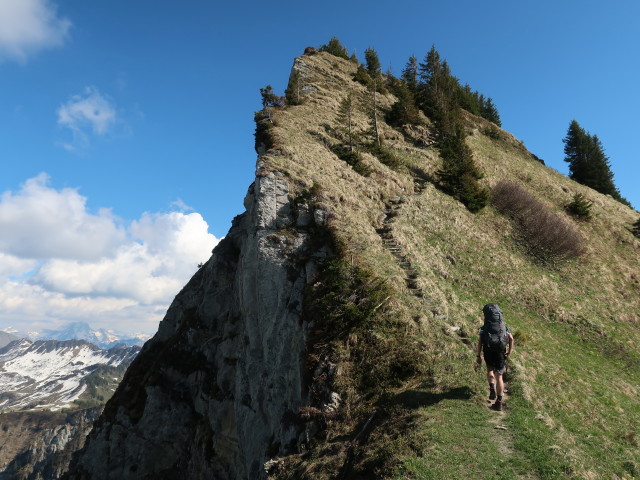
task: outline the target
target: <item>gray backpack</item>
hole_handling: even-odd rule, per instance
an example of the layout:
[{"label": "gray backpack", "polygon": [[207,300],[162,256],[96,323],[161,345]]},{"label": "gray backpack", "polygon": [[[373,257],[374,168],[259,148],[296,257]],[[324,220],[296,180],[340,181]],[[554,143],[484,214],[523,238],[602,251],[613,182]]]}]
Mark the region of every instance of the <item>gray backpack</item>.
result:
[{"label": "gray backpack", "polygon": [[485,351],[490,351],[504,353],[506,350],[508,343],[508,335],[506,327],[503,321],[503,313],[497,304],[489,303],[484,306],[483,311],[484,315],[483,340]]}]

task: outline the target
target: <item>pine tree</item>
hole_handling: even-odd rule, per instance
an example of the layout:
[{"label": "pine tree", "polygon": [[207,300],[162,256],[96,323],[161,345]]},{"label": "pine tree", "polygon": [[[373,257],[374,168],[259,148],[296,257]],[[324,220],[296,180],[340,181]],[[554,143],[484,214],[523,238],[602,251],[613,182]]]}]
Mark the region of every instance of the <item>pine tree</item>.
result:
[{"label": "pine tree", "polygon": [[417,92],[419,75],[418,77],[418,65],[417,58],[412,55],[407,62],[403,70],[401,75],[401,79],[405,81],[407,86],[414,96]]},{"label": "pine tree", "polygon": [[419,63],[419,74],[420,82],[419,86],[418,103],[424,112],[436,123],[440,136],[445,137],[455,134],[459,120],[458,115],[459,104],[458,103],[457,94],[461,89],[458,81],[451,73],[448,63],[442,59],[433,45],[431,50],[426,54],[424,63]]},{"label": "pine tree", "polygon": [[437,173],[442,189],[460,201],[472,212],[477,212],[487,205],[489,198],[489,193],[487,189],[481,186],[478,182],[483,176],[475,162],[471,151],[465,141],[465,134],[462,127],[458,126],[454,135],[450,135],[440,143],[439,148],[443,162],[443,166]]},{"label": "pine tree", "polygon": [[487,97],[487,98],[483,103],[481,109],[481,116],[495,124],[499,127],[501,126],[501,122],[499,114],[497,109],[493,103],[491,98]]},{"label": "pine tree", "polygon": [[341,102],[338,112],[338,116],[348,139],[349,152],[353,152],[354,148],[354,141],[355,137],[354,128],[353,116],[355,108],[355,103],[352,95],[350,92]]},{"label": "pine tree", "polygon": [[593,202],[589,201],[582,193],[578,193],[574,195],[572,200],[566,207],[567,212],[576,217],[580,219],[586,220],[590,220],[592,218],[591,209]]},{"label": "pine tree", "polygon": [[298,70],[294,70],[290,76],[287,89],[285,90],[285,94],[286,100],[288,105],[297,105],[301,104],[301,92],[303,84],[302,78]]},{"label": "pine tree", "polygon": [[392,106],[385,118],[389,124],[396,127],[401,127],[407,124],[416,124],[420,123],[419,111],[415,103],[415,98],[412,91],[409,87],[406,82],[397,80],[391,84],[391,90],[398,100]]},{"label": "pine tree", "polygon": [[378,116],[378,107],[377,96],[378,84],[379,80],[374,79],[369,89],[372,97],[371,114],[371,126],[373,138],[373,143],[379,147],[381,145],[379,129]]},{"label": "pine tree", "polygon": [[370,47],[365,50],[365,58],[366,68],[369,74],[373,78],[379,78],[381,73],[381,66],[377,52],[372,48]]},{"label": "pine tree", "polygon": [[372,79],[367,70],[361,63],[357,68],[357,69],[353,76],[353,80],[358,82],[368,87],[372,84]]},{"label": "pine tree", "polygon": [[335,56],[349,60],[348,50],[343,46],[337,37],[332,37],[328,43],[328,44],[321,46],[320,49],[321,52],[327,52]]},{"label": "pine tree", "polygon": [[628,201],[621,196],[614,183],[609,160],[605,154],[602,144],[596,135],[591,135],[579,125],[574,119],[570,124],[566,136],[563,140],[564,145],[565,161],[569,164],[570,178],[582,184],[590,187],[601,193],[610,195],[617,200],[628,205]]},{"label": "pine tree", "polygon": [[285,101],[283,97],[280,97],[273,92],[273,87],[270,85],[268,85],[264,88],[260,88],[260,93],[262,98],[262,102],[263,110],[267,115],[269,121],[273,122],[273,109],[284,105]]}]

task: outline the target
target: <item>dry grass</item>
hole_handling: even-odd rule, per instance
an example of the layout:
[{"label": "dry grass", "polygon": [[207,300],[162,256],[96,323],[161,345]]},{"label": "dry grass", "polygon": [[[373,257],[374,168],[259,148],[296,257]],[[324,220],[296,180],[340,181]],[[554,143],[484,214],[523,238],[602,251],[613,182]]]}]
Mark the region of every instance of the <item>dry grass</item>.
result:
[{"label": "dry grass", "polygon": [[[640,241],[628,229],[637,219],[637,213],[609,197],[595,193],[536,161],[518,140],[504,130],[494,139],[481,133],[489,126],[484,120],[468,116],[469,144],[485,176],[482,181],[488,188],[506,180],[524,185],[531,195],[543,200],[547,210],[565,220],[564,206],[579,192],[593,201],[591,221],[574,225],[588,247],[587,255],[552,267],[536,262],[512,241],[516,226],[492,207],[474,216],[459,203],[430,185],[421,195],[414,195],[413,176],[428,178],[441,166],[436,149],[418,148],[382,122],[387,144],[401,160],[405,168],[392,170],[367,153],[362,156],[373,173],[365,178],[336,157],[327,146],[340,140],[335,134],[338,106],[350,90],[360,104],[355,116],[357,129],[363,133],[368,127],[366,88],[350,79],[356,66],[325,53],[296,60],[309,91],[302,104],[279,111],[273,134],[278,138],[276,148],[260,158],[265,170],[280,170],[290,179],[294,195],[317,183],[322,185],[317,200],[330,214],[330,227],[344,246],[347,260],[385,278],[395,297],[388,308],[413,336],[425,340],[433,354],[428,381],[431,393],[468,385],[479,402],[484,390],[483,379],[468,372],[473,352],[444,330],[443,320],[473,335],[479,325],[482,305],[491,299],[502,305],[508,324],[528,339],[525,345],[516,346],[513,401],[520,416],[513,414],[515,453],[530,458],[541,455],[540,463],[530,460],[541,478],[614,478],[640,462],[640,451],[624,439],[638,431],[640,368],[630,368],[640,349]],[[431,301],[420,301],[406,290],[403,271],[376,232],[384,217],[385,203],[392,198],[402,198],[405,202],[394,221],[394,236],[418,272],[418,282]],[[319,473],[323,459],[311,456],[312,460],[299,460],[310,472],[306,478],[327,478],[336,473]],[[341,466],[346,452],[337,442],[332,463]],[[384,440],[373,431],[370,442],[383,450]],[[392,96],[378,96],[379,103],[388,108],[394,100]],[[538,441],[540,451],[527,450],[526,442]],[[344,426],[345,442],[358,426]],[[418,410],[428,418],[435,405]],[[448,408],[472,411],[453,401]],[[450,424],[448,428],[464,432],[464,425]],[[555,445],[567,458],[544,446]],[[344,365],[342,371],[348,376],[350,365]],[[414,453],[421,462],[430,461]],[[396,455],[401,460],[407,449]]]}]

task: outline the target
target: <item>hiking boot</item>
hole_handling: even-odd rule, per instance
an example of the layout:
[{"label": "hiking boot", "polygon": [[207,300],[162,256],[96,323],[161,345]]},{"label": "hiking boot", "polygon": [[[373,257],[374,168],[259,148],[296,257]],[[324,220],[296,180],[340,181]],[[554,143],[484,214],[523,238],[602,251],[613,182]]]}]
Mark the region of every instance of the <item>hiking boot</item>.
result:
[{"label": "hiking boot", "polygon": [[496,400],[496,401],[491,407],[492,410],[498,411],[502,411],[503,406],[503,402],[500,400]]},{"label": "hiking boot", "polygon": [[490,389],[489,400],[495,400],[496,398],[496,393],[495,389]]}]

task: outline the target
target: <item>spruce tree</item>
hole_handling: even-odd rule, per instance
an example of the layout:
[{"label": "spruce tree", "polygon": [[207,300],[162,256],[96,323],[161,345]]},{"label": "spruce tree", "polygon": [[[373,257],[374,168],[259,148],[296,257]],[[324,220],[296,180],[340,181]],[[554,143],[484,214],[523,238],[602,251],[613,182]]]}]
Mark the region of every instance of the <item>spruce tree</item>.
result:
[{"label": "spruce tree", "polygon": [[417,92],[418,86],[418,65],[417,58],[412,55],[407,62],[403,70],[401,75],[401,79],[405,81],[407,86],[414,96]]},{"label": "spruce tree", "polygon": [[301,94],[303,83],[299,70],[294,70],[290,76],[287,88],[285,91],[285,95],[286,99],[288,105],[297,105],[301,104]]},{"label": "spruce tree", "polygon": [[592,217],[591,208],[594,203],[587,199],[584,195],[580,193],[576,193],[570,203],[566,205],[567,212],[576,217],[580,219],[586,220],[590,220]]},{"label": "spruce tree", "polygon": [[609,160],[605,154],[602,144],[596,135],[591,135],[574,119],[570,124],[566,136],[563,140],[565,156],[564,160],[569,164],[570,178],[582,184],[590,187],[601,193],[610,195],[620,202],[629,205],[628,201],[621,196],[614,183]]},{"label": "spruce tree", "polygon": [[275,94],[271,85],[268,85],[264,88],[260,88],[260,92],[262,99],[263,111],[266,112],[268,120],[273,122],[273,109],[277,107],[282,107],[285,103],[285,99]]},{"label": "spruce tree", "polygon": [[329,53],[335,56],[349,60],[348,50],[343,46],[337,37],[332,37],[328,43],[328,44],[324,45],[320,47],[320,51]]},{"label": "spruce tree", "polygon": [[427,54],[423,63],[419,63],[419,75],[420,81],[418,97],[418,103],[421,109],[435,122],[441,137],[445,137],[455,134],[458,122],[458,111],[459,107],[457,94],[461,89],[458,81],[451,73],[448,63],[442,59],[433,45],[431,49]]},{"label": "spruce tree", "polygon": [[342,101],[339,108],[338,113],[339,120],[348,140],[349,151],[353,153],[354,147],[354,143],[355,137],[353,116],[355,109],[355,103],[352,95],[350,92]]},{"label": "spruce tree", "polygon": [[386,119],[389,124],[396,127],[401,127],[407,124],[416,124],[420,123],[419,111],[415,103],[415,98],[412,91],[406,82],[402,81],[396,81],[391,83],[391,90],[398,100],[392,106],[386,115]]},{"label": "spruce tree", "polygon": [[501,126],[501,122],[499,114],[497,109],[493,103],[491,98],[487,97],[487,98],[484,102],[481,107],[481,116],[495,124],[499,127]]},{"label": "spruce tree", "polygon": [[381,73],[381,66],[377,52],[372,48],[370,47],[365,50],[365,58],[366,68],[369,74],[373,78],[379,78]]},{"label": "spruce tree", "polygon": [[437,173],[441,187],[444,191],[460,201],[472,212],[477,212],[487,205],[489,198],[489,193],[487,189],[481,186],[478,182],[483,176],[475,162],[471,151],[465,141],[465,135],[463,127],[457,126],[455,134],[449,136],[440,143],[439,149],[443,162],[443,166]]}]

